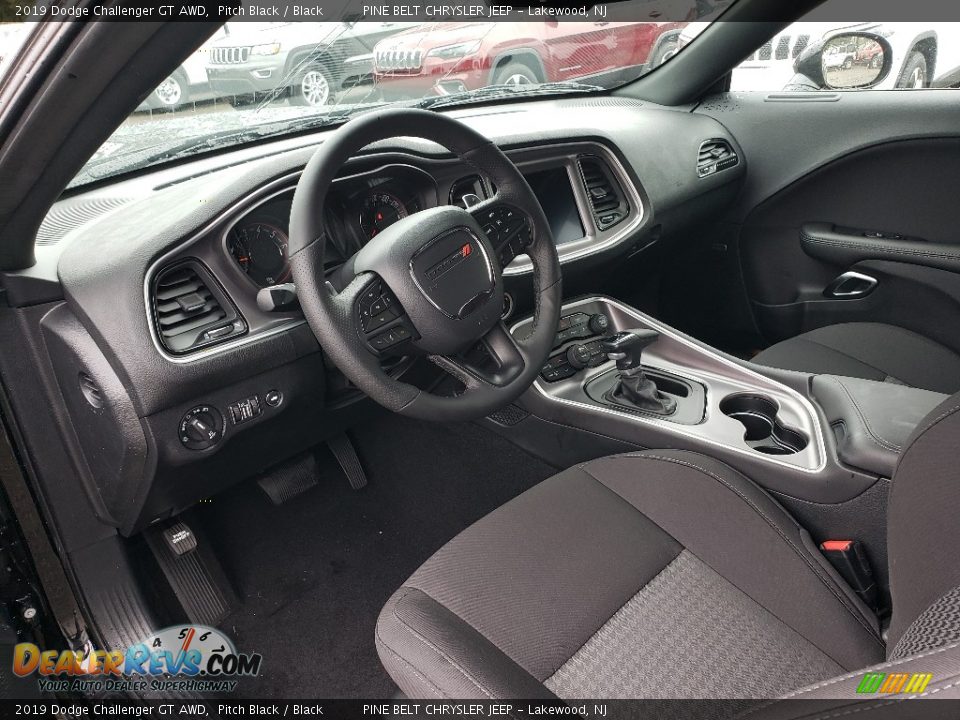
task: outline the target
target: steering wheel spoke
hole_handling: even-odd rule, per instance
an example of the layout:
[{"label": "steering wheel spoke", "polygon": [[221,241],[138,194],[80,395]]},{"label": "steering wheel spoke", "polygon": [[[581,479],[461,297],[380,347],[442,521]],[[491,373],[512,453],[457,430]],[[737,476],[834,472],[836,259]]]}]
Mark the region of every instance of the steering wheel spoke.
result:
[{"label": "steering wheel spoke", "polygon": [[402,354],[411,342],[420,337],[401,304],[391,289],[380,277],[373,273],[364,273],[351,282],[345,290],[337,296],[340,302],[349,308],[356,330],[371,351],[378,356]]},{"label": "steering wheel spoke", "polygon": [[526,252],[532,242],[529,217],[523,211],[503,201],[497,194],[490,198],[469,208],[469,212],[473,215],[493,247],[497,260],[502,268],[506,268],[517,256]]},{"label": "steering wheel spoke", "polygon": [[506,386],[522,374],[527,366],[526,358],[502,322],[498,322],[491,330],[465,352],[457,356],[433,356],[432,360],[440,367],[465,384],[468,390],[477,385],[485,385],[499,387]]}]

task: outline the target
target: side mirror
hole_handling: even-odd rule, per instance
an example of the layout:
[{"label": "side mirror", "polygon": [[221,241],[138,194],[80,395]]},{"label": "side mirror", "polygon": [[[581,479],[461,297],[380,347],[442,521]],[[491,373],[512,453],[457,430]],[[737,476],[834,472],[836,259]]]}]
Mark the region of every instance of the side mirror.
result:
[{"label": "side mirror", "polygon": [[883,81],[892,69],[893,52],[889,42],[879,34],[867,32],[852,32],[834,35],[824,40],[810,44],[795,61],[793,71],[808,78],[820,89],[863,89],[872,87]]}]

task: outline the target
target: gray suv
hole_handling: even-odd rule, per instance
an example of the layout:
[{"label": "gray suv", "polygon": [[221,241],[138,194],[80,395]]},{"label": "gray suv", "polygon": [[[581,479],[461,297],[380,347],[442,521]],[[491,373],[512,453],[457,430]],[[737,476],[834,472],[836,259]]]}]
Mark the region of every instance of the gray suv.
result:
[{"label": "gray suv", "polygon": [[262,97],[287,97],[292,105],[321,106],[331,103],[339,90],[369,81],[372,76],[372,48],[380,40],[405,28],[407,23],[372,22],[352,23],[301,23],[269,23],[244,26],[240,33],[234,32],[211,46],[206,69],[210,86],[219,96],[233,96],[234,104],[241,104]]}]

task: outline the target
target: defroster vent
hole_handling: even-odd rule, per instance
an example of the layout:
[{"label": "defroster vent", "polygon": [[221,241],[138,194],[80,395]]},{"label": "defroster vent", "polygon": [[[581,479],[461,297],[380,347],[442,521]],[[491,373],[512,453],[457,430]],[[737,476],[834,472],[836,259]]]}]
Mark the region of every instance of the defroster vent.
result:
[{"label": "defroster vent", "polygon": [[582,157],[579,162],[581,175],[587,195],[589,199],[594,220],[599,230],[606,230],[616,225],[625,219],[629,212],[629,206],[626,201],[623,191],[605,162],[598,157]]},{"label": "defroster vent", "polygon": [[171,353],[182,354],[215,344],[243,334],[248,330],[246,324],[232,303],[202,264],[194,260],[187,260],[165,268],[158,273],[152,287],[152,300],[157,334],[162,345]]}]

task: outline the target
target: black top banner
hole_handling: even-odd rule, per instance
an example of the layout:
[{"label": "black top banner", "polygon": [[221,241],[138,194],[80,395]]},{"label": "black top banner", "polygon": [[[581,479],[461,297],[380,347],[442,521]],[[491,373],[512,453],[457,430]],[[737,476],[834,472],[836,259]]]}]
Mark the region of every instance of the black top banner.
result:
[{"label": "black top banner", "polygon": [[[758,19],[788,22],[796,21],[796,5],[782,0],[613,0],[609,2],[574,2],[559,0],[534,0],[528,3],[469,0],[461,2],[378,2],[374,0],[251,0],[215,2],[183,0],[124,0],[120,2],[92,2],[88,0],[38,0],[0,0],[0,22],[66,21],[75,19],[105,21],[165,21],[188,22],[208,21],[261,22],[333,22],[382,21],[419,23],[442,22],[676,22]],[[803,18],[809,21],[840,22],[931,22],[960,21],[960,3],[949,0],[827,0]],[[734,7],[751,10],[750,15],[727,12]]]}]

